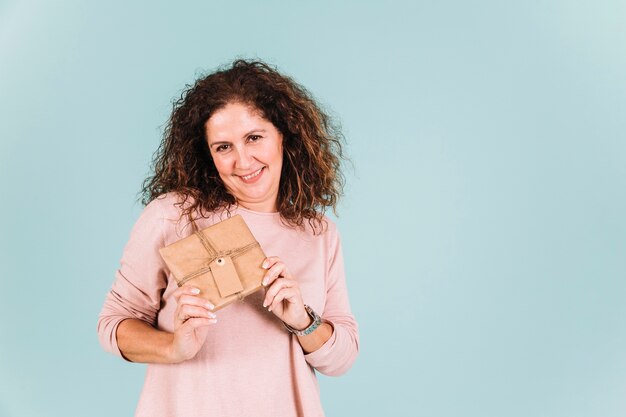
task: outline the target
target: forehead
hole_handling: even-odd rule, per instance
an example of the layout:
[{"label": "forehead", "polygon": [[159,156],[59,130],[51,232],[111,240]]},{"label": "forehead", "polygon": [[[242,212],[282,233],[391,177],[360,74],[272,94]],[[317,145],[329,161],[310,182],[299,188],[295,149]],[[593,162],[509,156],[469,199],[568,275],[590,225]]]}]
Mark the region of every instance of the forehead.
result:
[{"label": "forehead", "polygon": [[209,139],[226,139],[233,135],[237,136],[256,128],[261,129],[267,129],[268,125],[272,126],[271,122],[264,118],[259,110],[251,106],[239,103],[230,103],[215,112],[205,123],[205,130]]}]

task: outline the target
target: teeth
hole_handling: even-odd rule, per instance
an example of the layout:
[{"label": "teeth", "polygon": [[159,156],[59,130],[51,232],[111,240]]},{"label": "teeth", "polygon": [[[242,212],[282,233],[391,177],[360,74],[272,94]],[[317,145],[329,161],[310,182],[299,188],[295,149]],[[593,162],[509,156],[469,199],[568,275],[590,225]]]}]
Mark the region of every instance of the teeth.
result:
[{"label": "teeth", "polygon": [[262,168],[257,171],[253,173],[242,177],[244,180],[248,180],[257,176],[260,174],[263,168]]}]

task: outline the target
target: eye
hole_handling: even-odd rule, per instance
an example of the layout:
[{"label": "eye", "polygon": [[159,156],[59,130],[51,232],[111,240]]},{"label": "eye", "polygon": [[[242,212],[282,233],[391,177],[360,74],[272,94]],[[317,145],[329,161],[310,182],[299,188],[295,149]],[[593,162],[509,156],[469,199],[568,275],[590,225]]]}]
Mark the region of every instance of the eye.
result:
[{"label": "eye", "polygon": [[262,137],[259,135],[252,135],[248,136],[248,141],[251,142],[255,142],[261,139]]},{"label": "eye", "polygon": [[223,152],[227,151],[230,147],[230,145],[228,144],[221,144],[216,147],[215,148],[215,152]]}]

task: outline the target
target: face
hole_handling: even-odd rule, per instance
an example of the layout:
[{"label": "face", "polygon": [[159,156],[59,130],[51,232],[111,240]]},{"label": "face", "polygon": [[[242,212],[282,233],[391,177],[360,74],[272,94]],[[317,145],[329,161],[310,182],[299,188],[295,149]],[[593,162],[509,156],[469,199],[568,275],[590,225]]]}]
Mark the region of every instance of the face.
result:
[{"label": "face", "polygon": [[205,124],[206,137],[215,166],[228,192],[235,197],[239,205],[256,211],[269,212],[276,212],[276,203],[278,194],[282,164],[282,135],[271,122],[263,118],[252,107],[239,103],[229,103],[210,117]]}]

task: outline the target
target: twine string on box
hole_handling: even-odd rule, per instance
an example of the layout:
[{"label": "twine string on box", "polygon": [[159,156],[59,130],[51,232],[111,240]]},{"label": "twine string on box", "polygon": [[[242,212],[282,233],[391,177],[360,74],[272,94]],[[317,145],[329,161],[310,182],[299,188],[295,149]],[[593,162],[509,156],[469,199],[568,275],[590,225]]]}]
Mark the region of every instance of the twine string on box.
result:
[{"label": "twine string on box", "polygon": [[[227,257],[229,256],[234,259],[242,255],[252,248],[260,246],[256,240],[253,242],[238,248],[217,251],[214,246],[206,235],[200,231],[195,221],[190,217],[194,233],[199,239],[209,256],[205,262],[206,266],[199,269],[186,275],[177,283],[179,287],[183,286],[186,282],[211,270],[210,264],[220,258]],[[238,292],[237,295],[240,300],[243,300],[242,292]]]}]

